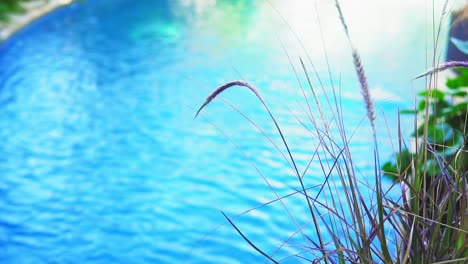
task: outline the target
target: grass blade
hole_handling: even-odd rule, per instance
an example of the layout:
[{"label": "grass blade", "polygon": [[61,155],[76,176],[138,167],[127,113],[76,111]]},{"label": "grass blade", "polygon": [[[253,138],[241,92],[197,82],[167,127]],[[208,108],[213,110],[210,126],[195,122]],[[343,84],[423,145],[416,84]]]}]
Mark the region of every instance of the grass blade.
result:
[{"label": "grass blade", "polygon": [[264,256],[274,263],[280,263],[278,262],[272,258],[271,257],[256,246],[244,235],[230,219],[222,210],[221,212],[223,215],[227,220],[235,229],[243,238],[243,239],[257,251]]}]

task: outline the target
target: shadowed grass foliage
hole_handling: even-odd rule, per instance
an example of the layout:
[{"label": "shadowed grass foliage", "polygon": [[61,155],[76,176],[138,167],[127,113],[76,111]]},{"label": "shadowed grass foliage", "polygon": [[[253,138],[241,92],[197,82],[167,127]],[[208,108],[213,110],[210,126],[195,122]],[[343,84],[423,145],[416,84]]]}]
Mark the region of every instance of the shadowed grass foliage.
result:
[{"label": "shadowed grass foliage", "polygon": [[[317,158],[312,157],[308,163],[319,162],[323,172],[324,180],[318,191],[313,192],[304,180],[305,171],[300,173],[280,126],[259,92],[253,85],[243,81],[232,81],[217,88],[206,100],[196,114],[227,89],[237,86],[245,87],[252,91],[262,104],[274,123],[288,153],[287,160],[293,167],[301,187],[294,194],[303,195],[312,218],[311,222],[316,232],[316,236],[304,236],[303,250],[290,257],[300,261],[334,263],[468,263],[468,200],[467,173],[465,167],[456,165],[438,153],[442,146],[434,146],[427,128],[433,126],[432,122],[440,122],[437,118],[428,118],[430,104],[424,104],[425,115],[422,123],[423,130],[416,143],[416,153],[405,155],[405,144],[398,119],[398,157],[393,174],[395,181],[390,189],[398,189],[399,197],[392,199],[382,184],[378,145],[375,127],[375,111],[366,76],[359,54],[353,46],[339,1],[335,1],[339,17],[349,42],[354,66],[360,86],[368,119],[372,127],[374,146],[373,161],[374,165],[373,184],[368,184],[357,177],[356,167],[349,145],[353,135],[347,135],[343,122],[343,110],[339,99],[333,90],[333,98],[326,98],[334,117],[319,124],[303,90],[308,107],[306,111],[314,129],[311,133],[319,142],[315,152]],[[258,252],[274,263],[278,263],[285,259],[276,259],[276,253],[288,243],[289,238],[273,252],[266,252],[252,242],[235,224],[233,219],[222,212],[224,216],[240,235]],[[466,67],[468,62],[449,62],[439,65],[433,65],[432,69],[415,78],[422,78],[453,67]],[[300,59],[302,67],[320,114],[320,119],[324,119],[323,110],[315,95],[306,64]],[[461,146],[450,150],[454,159],[466,155],[466,140]],[[437,100],[431,92],[424,92],[427,101]],[[331,125],[338,129],[339,135],[332,136]],[[264,205],[287,199],[288,195]],[[466,125],[467,115],[461,115]],[[297,233],[302,233],[302,227],[298,227]],[[416,117],[415,128],[419,128]],[[434,161],[430,167],[428,161]],[[461,132],[466,136],[466,130]],[[434,174],[434,167],[438,168]],[[432,89],[429,84],[428,91]]]}]

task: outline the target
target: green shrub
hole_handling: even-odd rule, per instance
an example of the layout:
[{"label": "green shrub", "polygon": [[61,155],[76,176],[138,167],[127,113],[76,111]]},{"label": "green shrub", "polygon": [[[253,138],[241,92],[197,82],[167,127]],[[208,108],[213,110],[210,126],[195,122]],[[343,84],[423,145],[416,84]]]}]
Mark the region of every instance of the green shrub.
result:
[{"label": "green shrub", "polygon": [[[418,94],[420,99],[415,110],[406,110],[401,112],[404,114],[416,114],[419,120],[423,120],[421,124],[417,125],[417,129],[412,133],[412,137],[420,143],[425,142],[427,146],[425,144],[419,145],[427,149],[424,149],[430,153],[425,153],[426,163],[419,164],[428,168],[426,171],[428,177],[433,178],[440,174],[440,167],[437,163],[439,159],[448,163],[446,165],[466,175],[468,166],[467,141],[467,129],[468,103],[466,99],[468,96],[468,69],[464,68],[457,68],[457,76],[446,81],[447,91],[432,89],[423,91]],[[395,179],[401,176],[401,172],[410,168],[415,157],[416,153],[406,148],[395,154],[395,159],[384,164],[382,169],[386,175]],[[418,171],[424,171],[424,167],[419,167]]]}]

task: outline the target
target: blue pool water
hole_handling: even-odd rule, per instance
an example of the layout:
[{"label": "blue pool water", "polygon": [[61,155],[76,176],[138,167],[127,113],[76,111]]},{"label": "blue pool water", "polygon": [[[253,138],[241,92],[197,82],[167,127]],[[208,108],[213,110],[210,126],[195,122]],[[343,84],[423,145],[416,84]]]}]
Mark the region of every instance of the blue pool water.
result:
[{"label": "blue pool water", "polygon": [[[290,193],[299,185],[289,166],[265,136],[228,105],[217,100],[207,107],[198,119],[193,118],[198,107],[216,86],[234,79],[245,79],[256,85],[276,115],[301,169],[305,168],[317,142],[301,125],[293,115],[306,122],[304,99],[282,45],[288,53],[297,69],[301,69],[298,56],[307,57],[290,28],[297,33],[323,79],[324,93],[313,76],[322,104],[333,86],[341,86],[344,121],[350,133],[357,129],[351,148],[361,176],[373,175],[372,144],[369,127],[361,101],[349,51],[332,3],[323,3],[318,6],[333,82],[329,78],[313,5],[300,1],[219,1],[87,0],[60,9],[36,21],[0,46],[0,263],[252,263],[265,261],[226,222],[219,210],[232,217],[275,198],[252,163],[256,165],[281,196]],[[395,133],[397,109],[411,106],[413,90],[419,88],[421,83],[410,84],[409,79],[425,70],[426,16],[415,11],[420,9],[387,4],[390,11],[379,15],[371,11],[365,22],[351,5],[344,6],[345,15],[349,15],[350,30],[362,55],[376,99],[381,156],[385,159],[390,156],[391,146],[384,120],[384,111],[391,130]],[[297,229],[281,206],[276,203],[243,215],[234,222],[265,251],[272,253]],[[255,97],[244,88],[232,88],[223,97],[255,122],[280,145],[274,126]],[[292,196],[285,202],[299,223],[310,221],[303,199]],[[318,161],[314,161],[305,178],[307,186],[319,185],[324,179]],[[294,238],[274,256],[281,259],[298,253],[302,238]],[[386,23],[394,26],[398,20],[400,27],[385,27]],[[367,25],[365,32],[356,29]],[[382,8],[369,3],[369,8]],[[301,259],[285,260],[295,263]]]}]

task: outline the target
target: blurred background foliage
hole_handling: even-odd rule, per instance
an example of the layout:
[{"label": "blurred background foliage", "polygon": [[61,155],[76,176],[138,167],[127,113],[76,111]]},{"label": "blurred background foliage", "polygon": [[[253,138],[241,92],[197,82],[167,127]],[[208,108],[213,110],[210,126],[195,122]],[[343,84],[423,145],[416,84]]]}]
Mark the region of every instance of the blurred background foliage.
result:
[{"label": "blurred background foliage", "polygon": [[[423,138],[427,138],[427,164],[419,163],[427,168],[414,168],[418,171],[426,171],[430,177],[437,176],[440,172],[440,162],[443,161],[447,163],[446,165],[462,172],[466,176],[468,167],[467,128],[468,104],[466,100],[468,93],[468,69],[464,68],[459,68],[455,71],[457,75],[453,78],[447,78],[446,83],[447,90],[435,89],[422,91],[418,94],[419,100],[414,110],[403,110],[402,114],[416,114],[419,121],[416,125],[416,129],[411,136],[417,141]],[[402,171],[411,169],[411,163],[417,156],[416,150],[410,150],[406,144],[400,152],[395,154],[395,159],[384,164],[383,169],[386,175],[395,178],[402,174]],[[423,137],[427,128],[427,136]],[[421,147],[426,145],[419,142]]]}]

